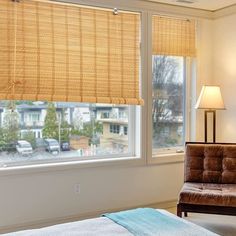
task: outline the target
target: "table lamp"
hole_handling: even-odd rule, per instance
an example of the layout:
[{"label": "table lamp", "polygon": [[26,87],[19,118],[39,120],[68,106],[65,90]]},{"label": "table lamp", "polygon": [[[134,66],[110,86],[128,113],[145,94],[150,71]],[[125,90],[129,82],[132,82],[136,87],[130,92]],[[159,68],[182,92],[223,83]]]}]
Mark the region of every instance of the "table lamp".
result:
[{"label": "table lamp", "polygon": [[214,114],[213,115],[213,143],[215,143],[216,135],[216,110],[225,110],[225,106],[222,98],[221,91],[219,86],[203,86],[199,97],[196,104],[195,108],[198,109],[205,109],[204,115],[205,115],[204,125],[205,131],[205,142],[207,142],[207,115],[210,113]]}]

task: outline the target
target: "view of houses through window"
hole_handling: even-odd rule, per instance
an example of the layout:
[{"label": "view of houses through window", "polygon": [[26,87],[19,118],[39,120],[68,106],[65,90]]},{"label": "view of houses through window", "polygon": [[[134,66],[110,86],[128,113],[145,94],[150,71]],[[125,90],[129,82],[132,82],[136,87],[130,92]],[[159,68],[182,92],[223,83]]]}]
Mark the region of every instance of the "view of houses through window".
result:
[{"label": "view of houses through window", "polygon": [[77,103],[65,102],[48,102],[14,101],[0,101],[0,165],[4,166],[8,163],[33,160],[49,160],[53,158],[72,158],[76,157],[81,158],[91,157],[96,157],[115,154],[124,154],[129,152],[128,139],[128,129],[129,107],[124,105],[96,104]]},{"label": "view of houses through window", "polygon": [[152,107],[153,133],[153,151],[157,153],[174,147],[179,147],[183,146],[185,140],[184,129],[185,120],[184,117],[185,112],[184,109],[185,89],[184,68],[184,57],[164,56],[160,56],[156,55],[158,56],[153,56],[153,77],[152,84],[153,88],[152,97],[153,102]]}]

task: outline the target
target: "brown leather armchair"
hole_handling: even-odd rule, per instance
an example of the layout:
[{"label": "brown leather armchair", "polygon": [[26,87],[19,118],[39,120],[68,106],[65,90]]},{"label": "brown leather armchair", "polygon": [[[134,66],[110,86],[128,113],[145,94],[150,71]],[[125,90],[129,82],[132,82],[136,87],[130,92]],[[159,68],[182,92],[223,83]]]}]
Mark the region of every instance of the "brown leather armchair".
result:
[{"label": "brown leather armchair", "polygon": [[183,211],[187,217],[187,212],[193,212],[215,214],[236,215],[236,144],[214,143],[215,144],[199,143],[186,143],[185,168],[184,184],[179,196],[177,207],[177,215],[182,218],[182,213]]}]

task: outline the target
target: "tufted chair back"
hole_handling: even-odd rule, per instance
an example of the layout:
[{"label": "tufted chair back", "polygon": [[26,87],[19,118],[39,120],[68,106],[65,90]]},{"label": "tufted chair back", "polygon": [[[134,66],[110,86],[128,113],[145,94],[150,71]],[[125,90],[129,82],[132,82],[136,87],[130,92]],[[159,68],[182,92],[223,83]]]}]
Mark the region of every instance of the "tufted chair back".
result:
[{"label": "tufted chair back", "polygon": [[220,143],[215,144],[195,143],[186,143],[185,170],[185,182],[209,183],[230,184],[236,184],[236,144],[218,144]]}]

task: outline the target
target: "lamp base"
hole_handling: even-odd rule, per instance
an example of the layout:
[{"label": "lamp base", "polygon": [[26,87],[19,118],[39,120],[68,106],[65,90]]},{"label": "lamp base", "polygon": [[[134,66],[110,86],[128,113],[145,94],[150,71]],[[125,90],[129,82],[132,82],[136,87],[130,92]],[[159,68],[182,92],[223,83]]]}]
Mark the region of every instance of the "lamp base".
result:
[{"label": "lamp base", "polygon": [[215,143],[216,137],[216,110],[205,110],[204,114],[205,116],[205,121],[204,125],[205,129],[205,143],[207,143],[208,138],[207,129],[208,125],[207,127],[207,117],[209,113],[212,113],[213,115],[213,143]]}]

